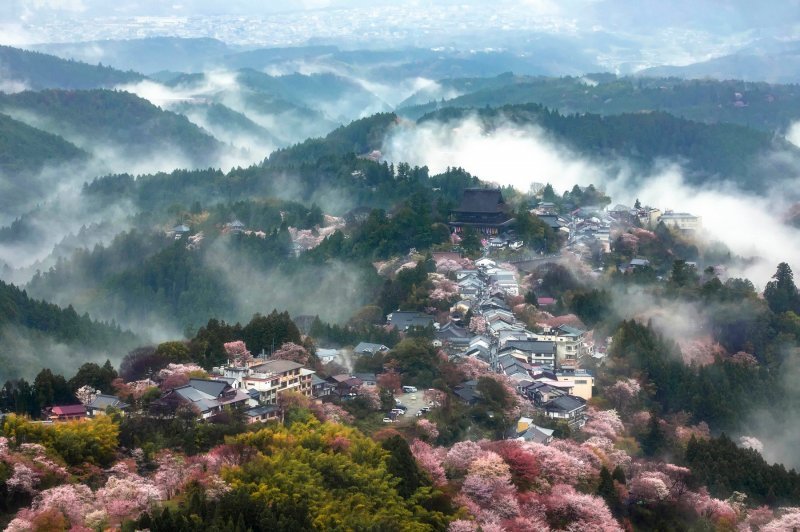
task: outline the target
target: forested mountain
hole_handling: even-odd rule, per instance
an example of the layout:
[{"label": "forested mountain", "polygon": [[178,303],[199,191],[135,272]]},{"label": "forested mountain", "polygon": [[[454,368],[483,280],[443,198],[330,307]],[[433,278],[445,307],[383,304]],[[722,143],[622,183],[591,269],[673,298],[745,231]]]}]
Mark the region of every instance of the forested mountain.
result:
[{"label": "forested mountain", "polygon": [[307,75],[296,73],[280,76],[271,76],[252,69],[243,69],[238,72],[237,79],[243,86],[252,91],[270,94],[294,104],[321,112],[330,120],[346,120],[354,116],[362,116],[389,110],[389,106],[375,95],[351,79],[328,73]]},{"label": "forested mountain", "polygon": [[118,359],[139,341],[132,333],[123,331],[113,323],[101,323],[90,319],[87,314],[79,315],[71,306],[60,308],[53,304],[30,298],[26,292],[0,281],[0,371],[5,379],[29,374],[41,368],[44,360],[56,371],[64,371],[89,359],[109,358]]},{"label": "forested mountain", "polygon": [[4,81],[15,81],[27,88],[36,90],[45,89],[86,89],[110,87],[120,84],[135,82],[144,79],[142,75],[133,71],[124,72],[108,66],[87,64],[82,62],[62,59],[51,55],[5,46],[0,46],[0,70],[3,74]]},{"label": "forested mountain", "polygon": [[[88,160],[88,154],[84,151],[60,137],[40,130],[0,113],[0,221],[9,220],[24,213],[26,209],[42,199],[47,191],[59,180],[56,169],[64,170],[71,163],[79,164]],[[48,169],[47,175],[42,174],[43,169]]]},{"label": "forested mountain", "polygon": [[46,165],[55,165],[85,159],[88,155],[85,151],[66,141],[62,137],[37,129],[4,114],[0,113],[0,174],[10,177],[16,174],[30,175],[39,171]]},{"label": "forested mountain", "polygon": [[[739,81],[739,76],[725,82],[711,79],[685,80],[676,78],[618,77],[611,74],[590,74],[586,76],[557,78],[518,76],[509,73],[493,78],[443,80],[434,88],[421,91],[399,105],[398,114],[412,118],[417,118],[428,112],[445,107],[475,108],[537,103],[565,114],[592,113],[607,115],[626,113],[662,111],[691,120],[708,123],[726,122],[742,125],[769,132],[783,133],[795,120],[800,119],[800,86],[772,84],[761,82]],[[452,93],[460,94],[455,97],[447,97]]]},{"label": "forested mountain", "polygon": [[197,102],[182,102],[171,109],[186,116],[193,122],[209,132],[216,138],[224,142],[237,146],[246,148],[253,144],[262,144],[272,147],[278,146],[282,141],[265,128],[256,123],[244,114],[219,103]]},{"label": "forested mountain", "polygon": [[560,141],[586,155],[615,158],[620,156],[648,166],[660,159],[673,160],[684,163],[689,171],[688,180],[695,183],[731,179],[742,187],[757,190],[763,188],[764,157],[773,150],[799,154],[797,148],[781,138],[742,126],[731,124],[704,124],[683,119],[661,112],[626,114],[607,116],[588,114],[563,115],[537,104],[528,104],[495,108],[469,109],[447,108],[425,115],[418,122],[422,124],[431,121],[452,122],[475,116],[490,130],[503,125],[522,126],[536,124],[554,135]]},{"label": "forested mountain", "polygon": [[202,166],[210,166],[223,148],[219,142],[180,115],[160,109],[147,101],[127,92],[102,90],[75,91],[47,90],[39,92],[26,91],[21,93],[0,95],[0,107],[6,113],[70,140],[90,152],[102,152],[102,148],[115,147],[124,151],[119,156],[141,156],[159,153],[178,159],[182,156],[192,163]]}]

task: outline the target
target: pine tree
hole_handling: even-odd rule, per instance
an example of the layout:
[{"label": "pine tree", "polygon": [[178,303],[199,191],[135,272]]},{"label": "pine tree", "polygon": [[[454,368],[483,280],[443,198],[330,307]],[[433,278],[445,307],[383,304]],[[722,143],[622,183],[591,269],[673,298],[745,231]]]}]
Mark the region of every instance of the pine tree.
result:
[{"label": "pine tree", "polygon": [[787,263],[783,262],[778,265],[776,273],[772,277],[774,280],[767,283],[764,292],[764,296],[771,310],[776,313],[783,313],[791,310],[800,311],[800,297],[796,286],[793,280],[793,273],[790,267]]}]

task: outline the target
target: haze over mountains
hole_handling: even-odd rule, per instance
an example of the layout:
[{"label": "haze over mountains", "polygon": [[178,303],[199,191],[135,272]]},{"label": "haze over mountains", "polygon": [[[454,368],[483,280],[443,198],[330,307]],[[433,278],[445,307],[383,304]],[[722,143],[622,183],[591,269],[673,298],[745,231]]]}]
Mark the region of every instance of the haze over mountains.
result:
[{"label": "haze over mountains", "polygon": [[[790,266],[800,267],[800,0],[752,2],[553,0],[305,0],[301,1],[9,0],[0,4],[0,526],[13,530],[420,530],[442,532],[557,530],[737,530],[772,532],[800,527],[800,481],[796,421],[800,411],[800,296]],[[60,422],[100,398],[95,419]]]}]

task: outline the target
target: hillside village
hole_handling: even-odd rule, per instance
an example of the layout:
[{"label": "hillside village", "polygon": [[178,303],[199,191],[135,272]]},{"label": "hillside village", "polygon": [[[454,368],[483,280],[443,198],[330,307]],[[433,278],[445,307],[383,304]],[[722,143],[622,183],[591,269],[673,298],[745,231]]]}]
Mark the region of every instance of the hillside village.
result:
[{"label": "hillside village", "polygon": [[[465,189],[461,203],[451,214],[452,251],[434,251],[430,257],[436,271],[427,275],[439,293],[435,298],[448,304],[447,310],[411,311],[398,309],[386,315],[384,329],[405,336],[427,338],[432,348],[458,366],[474,366],[498,377],[515,393],[525,415],[507,427],[505,437],[549,444],[556,426],[579,430],[586,423],[588,405],[596,390],[596,372],[601,371],[610,338],[599,338],[573,314],[552,315],[557,300],[545,294],[531,299],[522,297],[538,291],[540,281],[525,270],[540,274],[554,264],[566,262],[595,276],[602,268],[593,267],[598,258],[609,254],[614,240],[627,246],[660,222],[685,235],[700,230],[700,217],[652,208],[584,206],[568,212],[556,203],[538,200],[529,212],[551,227],[562,243],[558,254],[537,253],[515,234],[515,221],[498,188]],[[388,376],[381,372],[357,372],[358,360],[387,354],[392,350],[384,344],[362,341],[353,346],[328,346],[323,343],[308,344],[314,356],[305,355],[306,363],[272,357],[272,352],[251,356],[243,342],[225,344],[229,361],[205,373],[200,366],[172,364],[157,375],[124,385],[127,390],[161,389],[161,394],[148,407],[158,415],[174,415],[179,408],[188,408],[204,422],[235,408],[249,424],[283,418],[286,407],[281,400],[281,394],[297,394],[320,404],[341,405],[365,396],[374,407],[381,404],[377,385]],[[102,414],[107,407],[124,414],[131,406],[119,397],[86,388],[83,404],[50,406],[44,417],[55,422]],[[390,369],[396,399],[384,416],[384,423],[407,423],[430,412],[436,401],[431,399],[407,412],[406,402],[418,389]],[[312,230],[289,229],[295,255],[312,249],[345,224],[342,219],[324,215],[323,227]],[[457,382],[448,393],[471,407],[483,401],[476,377]],[[194,247],[202,245],[204,237],[182,222],[167,232],[168,236]],[[475,231],[480,235],[482,256],[472,261],[459,248],[466,231]],[[267,236],[263,231],[248,228],[236,218],[220,227],[221,234]],[[618,271],[628,274],[651,265],[647,258],[638,257],[617,265]],[[313,316],[297,316],[294,323],[306,333],[314,320]],[[415,266],[415,249],[411,251],[395,273]],[[182,374],[181,386],[169,387],[169,379]],[[430,399],[436,390],[419,391]],[[534,419],[546,422],[550,428],[534,424]],[[533,322],[530,311],[537,308]],[[375,264],[385,271],[387,264]]]}]

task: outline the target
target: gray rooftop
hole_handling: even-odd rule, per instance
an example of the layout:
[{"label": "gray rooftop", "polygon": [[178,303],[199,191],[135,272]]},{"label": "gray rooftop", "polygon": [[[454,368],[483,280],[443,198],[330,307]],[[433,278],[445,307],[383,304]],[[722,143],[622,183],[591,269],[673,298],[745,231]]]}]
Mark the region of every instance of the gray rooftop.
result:
[{"label": "gray rooftop", "polygon": [[303,365],[293,361],[276,359],[274,360],[269,360],[256,366],[252,367],[252,371],[260,373],[277,374],[283,373],[303,367]]},{"label": "gray rooftop", "polygon": [[539,354],[555,354],[556,350],[554,342],[527,340],[508,340],[500,351],[503,352],[508,350],[515,349],[528,353]]}]

